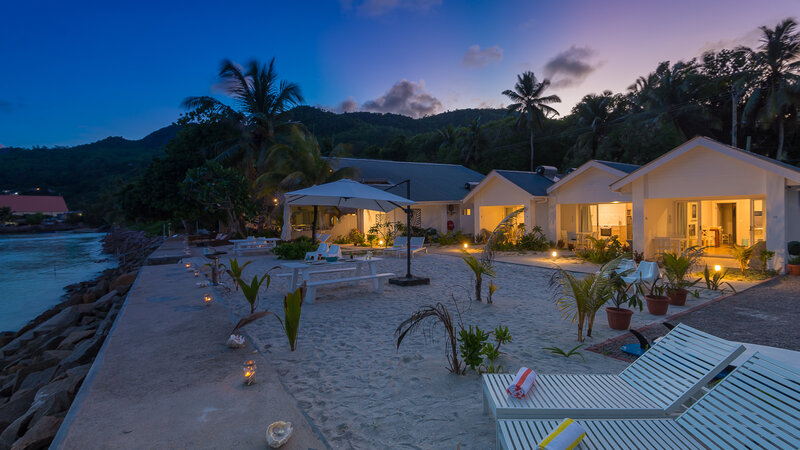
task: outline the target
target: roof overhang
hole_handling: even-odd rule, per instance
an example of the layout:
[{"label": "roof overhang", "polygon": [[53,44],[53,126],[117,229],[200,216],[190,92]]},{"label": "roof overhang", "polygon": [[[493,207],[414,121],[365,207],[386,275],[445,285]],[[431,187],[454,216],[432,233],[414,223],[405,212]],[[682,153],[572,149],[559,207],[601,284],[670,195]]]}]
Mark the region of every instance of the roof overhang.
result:
[{"label": "roof overhang", "polygon": [[469,201],[477,192],[485,187],[492,180],[496,179],[502,183],[522,193],[526,196],[533,198],[548,198],[545,196],[537,196],[532,194],[519,186],[500,174],[495,170],[492,171],[460,201],[463,203]]},{"label": "roof overhang", "polygon": [[794,170],[775,160],[769,158],[758,156],[744,150],[729,146],[704,136],[697,136],[664,154],[633,172],[611,184],[611,190],[617,192],[630,190],[629,185],[634,181],[657,169],[661,166],[698,147],[706,148],[720,153],[784,177],[792,183],[800,184],[800,169]]},{"label": "roof overhang", "polygon": [[593,168],[599,169],[621,178],[627,175],[625,171],[618,170],[594,160],[590,160],[579,167],[547,188],[547,194],[551,193],[579,177],[583,173]]}]

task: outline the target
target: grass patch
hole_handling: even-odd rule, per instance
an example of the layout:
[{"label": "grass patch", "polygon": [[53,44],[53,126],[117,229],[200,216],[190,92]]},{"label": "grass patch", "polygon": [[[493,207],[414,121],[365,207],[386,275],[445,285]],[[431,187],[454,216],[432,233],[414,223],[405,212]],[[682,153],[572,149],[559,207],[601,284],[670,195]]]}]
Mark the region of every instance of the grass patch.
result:
[{"label": "grass patch", "polygon": [[[745,282],[762,281],[778,275],[778,272],[773,270],[762,271],[755,269],[747,269],[744,274],[740,270],[734,269],[727,269],[727,272],[725,276],[725,281],[747,281]],[[701,270],[701,272],[696,272],[694,276],[703,278],[704,274]]]}]

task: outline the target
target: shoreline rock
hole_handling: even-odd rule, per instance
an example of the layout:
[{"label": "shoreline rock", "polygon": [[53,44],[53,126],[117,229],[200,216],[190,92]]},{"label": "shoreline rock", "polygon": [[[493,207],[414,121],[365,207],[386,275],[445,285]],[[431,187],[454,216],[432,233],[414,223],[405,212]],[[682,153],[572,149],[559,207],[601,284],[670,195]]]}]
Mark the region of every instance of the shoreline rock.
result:
[{"label": "shoreline rock", "polygon": [[149,238],[143,233],[115,227],[103,239],[104,252],[116,256],[119,262],[117,267],[103,271],[96,279],[67,286],[63,301],[38,316],[16,332],[0,332],[0,450],[45,448],[50,444],[114,322],[125,298],[147,257],[163,242],[162,238]]}]

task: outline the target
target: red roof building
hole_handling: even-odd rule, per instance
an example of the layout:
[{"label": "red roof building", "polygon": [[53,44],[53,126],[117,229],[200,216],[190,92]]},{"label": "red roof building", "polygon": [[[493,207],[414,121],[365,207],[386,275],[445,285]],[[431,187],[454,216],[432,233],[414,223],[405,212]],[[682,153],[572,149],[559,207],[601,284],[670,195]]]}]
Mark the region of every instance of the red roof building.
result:
[{"label": "red roof building", "polygon": [[41,196],[19,195],[0,195],[0,207],[11,207],[13,213],[17,215],[32,214],[40,213],[45,215],[56,216],[69,211],[65,202],[62,196]]}]

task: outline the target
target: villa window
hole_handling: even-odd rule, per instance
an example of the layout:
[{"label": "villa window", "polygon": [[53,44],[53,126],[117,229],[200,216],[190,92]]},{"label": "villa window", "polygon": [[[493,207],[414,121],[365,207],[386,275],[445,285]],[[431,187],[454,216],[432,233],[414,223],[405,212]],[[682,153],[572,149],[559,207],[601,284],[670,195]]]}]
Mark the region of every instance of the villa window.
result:
[{"label": "villa window", "polygon": [[472,212],[470,208],[464,208],[466,209],[462,209],[462,215],[467,216],[473,215],[472,214]]}]

